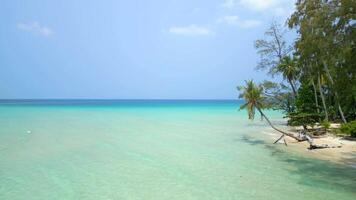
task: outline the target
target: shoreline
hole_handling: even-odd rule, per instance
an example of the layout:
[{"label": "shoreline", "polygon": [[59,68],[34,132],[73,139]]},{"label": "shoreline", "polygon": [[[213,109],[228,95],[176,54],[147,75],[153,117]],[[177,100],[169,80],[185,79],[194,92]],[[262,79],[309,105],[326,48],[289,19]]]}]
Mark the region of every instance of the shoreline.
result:
[{"label": "shoreline", "polygon": [[[356,140],[349,140],[339,136],[334,135],[327,133],[326,135],[318,138],[313,138],[314,142],[317,144],[341,145],[341,148],[334,148],[316,149],[310,150],[308,149],[309,145],[308,141],[299,142],[289,137],[285,137],[288,146],[285,146],[284,151],[301,154],[303,156],[332,162],[334,163],[347,165],[356,168]],[[267,129],[269,130],[263,131],[265,136],[267,136],[266,139],[268,142],[272,142],[279,138],[280,134],[276,132],[273,129],[269,128]],[[292,127],[284,125],[282,129],[295,133],[298,129],[298,127]],[[283,145],[284,147],[284,142],[280,141],[278,145]]]}]

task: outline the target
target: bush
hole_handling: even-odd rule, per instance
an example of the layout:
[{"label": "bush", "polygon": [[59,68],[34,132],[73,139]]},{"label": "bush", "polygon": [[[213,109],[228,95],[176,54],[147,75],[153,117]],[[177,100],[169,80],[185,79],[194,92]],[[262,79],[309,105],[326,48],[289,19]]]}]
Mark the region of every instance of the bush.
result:
[{"label": "bush", "polygon": [[353,136],[351,137],[356,137],[356,120],[355,120],[353,121],[352,121],[348,123],[342,124],[340,128],[340,131],[344,133]]},{"label": "bush", "polygon": [[323,120],[320,125],[324,128],[327,129],[329,129],[331,124],[330,123],[329,121],[325,120]]},{"label": "bush", "polygon": [[298,90],[298,96],[297,96],[295,104],[296,104],[296,110],[298,113],[311,114],[315,114],[317,110],[315,103],[314,94],[312,86],[310,84],[306,82],[302,82],[301,85]]},{"label": "bush", "polygon": [[317,123],[320,118],[320,115],[315,113],[291,113],[291,114],[287,116],[289,118],[288,123],[288,125],[295,126],[314,126],[316,122]]}]

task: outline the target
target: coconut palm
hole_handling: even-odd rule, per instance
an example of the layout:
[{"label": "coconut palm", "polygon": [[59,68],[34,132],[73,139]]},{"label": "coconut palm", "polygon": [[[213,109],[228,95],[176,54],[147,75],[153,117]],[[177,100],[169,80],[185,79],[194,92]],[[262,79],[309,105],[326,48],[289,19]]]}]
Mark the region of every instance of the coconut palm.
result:
[{"label": "coconut palm", "polygon": [[240,106],[240,109],[247,109],[248,113],[248,118],[252,120],[254,119],[256,107],[261,108],[263,107],[264,96],[263,98],[262,93],[262,87],[258,87],[254,84],[253,80],[247,80],[249,81],[244,81],[246,82],[246,86],[239,86],[238,89],[240,92],[239,98],[244,98],[246,102],[246,103]]},{"label": "coconut palm", "polygon": [[238,89],[240,92],[239,98],[243,98],[246,102],[240,106],[240,109],[245,109],[248,111],[248,115],[249,119],[253,120],[255,115],[255,111],[257,110],[261,115],[273,129],[283,134],[281,136],[277,141],[276,139],[275,143],[277,142],[285,136],[288,136],[293,138],[299,141],[301,141],[301,139],[297,137],[293,134],[285,132],[275,127],[268,118],[263,112],[262,110],[266,107],[266,98],[263,93],[263,87],[261,86],[256,85],[253,81],[254,80],[252,80],[245,81],[247,85],[243,86],[239,86]]},{"label": "coconut palm", "polygon": [[281,73],[284,79],[287,80],[291,87],[295,96],[297,96],[297,92],[295,84],[295,80],[297,80],[297,76],[299,72],[299,70],[296,63],[294,59],[289,56],[284,56],[286,57],[283,57],[278,65],[277,64],[276,71],[280,73]]}]

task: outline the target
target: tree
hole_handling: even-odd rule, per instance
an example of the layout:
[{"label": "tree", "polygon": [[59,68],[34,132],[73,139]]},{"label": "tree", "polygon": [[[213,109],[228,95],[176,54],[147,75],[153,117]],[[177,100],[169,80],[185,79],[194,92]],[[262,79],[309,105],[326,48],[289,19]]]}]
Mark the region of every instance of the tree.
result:
[{"label": "tree", "polygon": [[287,114],[294,112],[295,108],[295,99],[290,88],[285,85],[285,84],[281,83],[277,83],[270,81],[265,80],[261,85],[264,89],[263,92],[266,97],[265,103],[266,107],[277,110],[280,110]]},{"label": "tree", "polygon": [[276,71],[282,74],[283,78],[289,83],[292,89],[294,96],[297,97],[296,83],[299,71],[299,69],[296,62],[294,58],[292,58],[289,56],[284,56],[276,67]]},{"label": "tree", "polygon": [[261,59],[256,68],[259,70],[268,70],[268,73],[272,76],[279,72],[275,69],[277,69],[277,65],[281,62],[282,58],[286,56],[291,52],[292,48],[288,46],[286,41],[284,38],[285,31],[282,26],[273,21],[270,27],[265,33],[265,38],[263,39],[256,40],[254,45],[257,50],[258,54],[260,54]]},{"label": "tree", "polygon": [[[351,106],[350,101],[355,106],[356,93],[352,92],[355,84],[355,56],[350,56],[355,54],[355,41],[356,37],[355,26],[355,18],[356,0],[298,0],[296,4],[296,10],[291,16],[288,22],[290,28],[296,28],[298,35],[295,45],[295,51],[300,55],[304,63],[312,63],[310,67],[314,68],[314,76],[313,81],[317,80],[320,95],[326,115],[327,120],[329,117],[329,112],[325,105],[327,100],[329,105],[336,109],[343,122],[346,122],[348,118],[352,120],[355,116],[355,111],[354,106]],[[331,112],[331,119],[336,115]]]},{"label": "tree", "polygon": [[288,125],[297,126],[303,126],[304,130],[308,131],[307,126],[314,126],[315,123],[320,122],[320,114],[316,112],[315,108],[315,104],[313,96],[313,89],[311,85],[306,82],[302,81],[298,91],[298,96],[296,99],[296,103],[295,101],[296,108],[295,112],[291,113],[289,113],[288,118]]},{"label": "tree", "polygon": [[296,62],[288,55],[292,52],[292,47],[288,45],[284,37],[286,30],[279,24],[275,22],[272,22],[271,26],[265,33],[265,39],[260,39],[255,41],[255,47],[260,55],[261,59],[257,66],[257,70],[268,70],[268,73],[273,76],[277,74],[281,74],[288,83],[292,89],[293,93],[293,98],[297,97],[297,90],[296,85],[298,70]]},{"label": "tree", "polygon": [[248,118],[252,120],[254,119],[256,109],[259,113],[260,113],[262,118],[264,118],[271,127],[275,130],[283,134],[281,136],[277,141],[276,139],[275,143],[277,142],[285,136],[288,136],[297,140],[298,141],[303,141],[303,140],[291,133],[288,133],[277,128],[272,124],[268,117],[264,114],[262,110],[265,108],[265,102],[266,98],[263,94],[263,87],[261,86],[256,85],[253,81],[254,80],[247,80],[245,86],[239,86],[238,89],[240,93],[238,98],[243,98],[246,102],[240,106],[240,109],[246,109],[248,113]]},{"label": "tree", "polygon": [[[255,111],[257,110],[260,114],[262,118],[264,118],[271,127],[282,134],[274,143],[276,143],[282,139],[286,136],[290,137],[300,142],[305,140],[309,142],[310,146],[309,148],[311,149],[322,148],[334,148],[334,146],[332,146],[325,144],[320,145],[316,144],[314,144],[312,138],[306,133],[302,136],[298,137],[291,133],[285,132],[275,127],[271,122],[268,117],[264,114],[262,110],[265,108],[265,103],[264,103],[266,98],[263,94],[263,88],[261,85],[257,85],[251,80],[247,81],[246,80],[246,85],[237,87],[240,92],[239,96],[240,98],[244,98],[245,102],[245,103],[240,106],[240,109],[247,109],[248,113],[249,119],[253,120],[255,115]],[[284,140],[285,144],[287,145],[286,141]]]}]

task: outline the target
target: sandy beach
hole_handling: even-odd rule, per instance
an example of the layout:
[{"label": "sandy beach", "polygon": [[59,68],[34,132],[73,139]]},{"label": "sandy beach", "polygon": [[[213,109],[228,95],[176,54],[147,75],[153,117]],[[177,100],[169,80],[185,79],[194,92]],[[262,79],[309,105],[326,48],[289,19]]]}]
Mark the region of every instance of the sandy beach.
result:
[{"label": "sandy beach", "polygon": [[[315,144],[327,144],[333,146],[341,146],[338,148],[331,148],[308,150],[309,144],[307,141],[302,142],[298,142],[292,138],[286,137],[286,139],[288,146],[286,149],[288,151],[292,151],[300,153],[307,156],[313,157],[319,159],[326,160],[337,163],[350,165],[356,168],[356,139],[341,137],[328,133],[325,135],[317,138],[313,138]],[[280,134],[276,132],[271,129],[269,134],[271,141],[279,138]],[[296,132],[300,127],[288,127],[286,126],[282,129],[292,132]],[[284,145],[283,140],[279,143]]]}]

